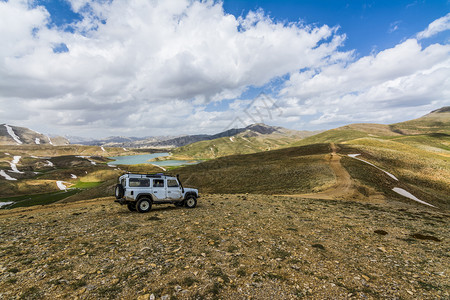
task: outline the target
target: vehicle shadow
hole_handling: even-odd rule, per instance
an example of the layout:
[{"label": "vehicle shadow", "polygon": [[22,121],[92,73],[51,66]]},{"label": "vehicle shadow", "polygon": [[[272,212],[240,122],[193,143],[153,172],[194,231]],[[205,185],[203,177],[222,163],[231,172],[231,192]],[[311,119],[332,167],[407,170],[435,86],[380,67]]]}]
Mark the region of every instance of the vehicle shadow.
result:
[{"label": "vehicle shadow", "polygon": [[[151,210],[148,212],[143,214],[151,214],[157,212],[167,212],[175,210],[185,211],[189,211],[192,210],[185,207],[177,207],[171,204],[166,204],[168,205],[162,205],[152,206]],[[119,211],[118,214],[124,215],[135,214],[139,214],[138,212],[134,211],[133,212],[128,210],[124,204],[123,208],[125,209]],[[197,205],[193,210],[200,209],[203,207],[201,205]]]}]

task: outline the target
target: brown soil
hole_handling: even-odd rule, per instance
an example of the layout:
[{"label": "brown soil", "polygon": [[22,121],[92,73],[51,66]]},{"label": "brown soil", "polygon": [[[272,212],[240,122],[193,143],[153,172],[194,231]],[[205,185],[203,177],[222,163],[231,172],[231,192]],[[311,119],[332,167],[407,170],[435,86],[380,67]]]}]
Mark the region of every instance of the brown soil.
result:
[{"label": "brown soil", "polygon": [[201,196],[195,209],[176,208],[168,205],[155,206],[149,214],[132,213],[125,207],[114,203],[112,197],[79,202],[0,211],[0,299],[151,299],[320,299],[449,299],[449,231],[448,214],[427,208],[423,208],[397,202],[376,205],[351,201],[310,199],[261,195],[216,195]]},{"label": "brown soil", "polygon": [[297,197],[315,199],[350,199],[361,198],[362,196],[356,189],[353,181],[351,177],[347,171],[342,165],[340,161],[342,157],[337,153],[339,149],[334,143],[329,143],[332,151],[330,154],[327,154],[327,160],[331,168],[335,175],[336,181],[335,185],[323,191],[315,193],[300,194],[292,195],[281,195],[284,196]]}]

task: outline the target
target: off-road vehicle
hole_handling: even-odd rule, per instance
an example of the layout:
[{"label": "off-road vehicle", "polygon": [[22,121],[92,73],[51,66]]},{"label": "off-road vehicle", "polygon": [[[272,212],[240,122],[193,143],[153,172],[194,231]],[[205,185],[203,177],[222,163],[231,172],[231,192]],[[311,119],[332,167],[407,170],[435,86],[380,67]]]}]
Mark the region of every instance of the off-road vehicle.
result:
[{"label": "off-road vehicle", "polygon": [[130,211],[136,211],[143,213],[150,211],[153,204],[174,204],[177,206],[184,206],[188,208],[194,208],[199,197],[197,189],[188,188],[184,188],[181,183],[178,174],[176,177],[162,174],[163,173],[153,174],[145,174],[127,173],[119,177],[119,182],[115,187],[115,201],[123,205],[127,205]]}]

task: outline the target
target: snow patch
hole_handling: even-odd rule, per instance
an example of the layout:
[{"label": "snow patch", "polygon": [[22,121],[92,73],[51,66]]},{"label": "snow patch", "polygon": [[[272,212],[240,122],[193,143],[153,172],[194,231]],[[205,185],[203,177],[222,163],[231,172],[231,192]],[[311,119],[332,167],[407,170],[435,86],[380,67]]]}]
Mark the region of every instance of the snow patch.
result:
[{"label": "snow patch", "polygon": [[22,172],[17,169],[17,165],[19,162],[21,158],[21,156],[14,156],[13,160],[10,164],[12,172],[17,173],[23,174],[25,172]]},{"label": "snow patch", "polygon": [[14,139],[16,143],[20,145],[21,144],[23,144],[21,140],[20,142],[20,138],[16,135],[11,127],[5,124],[4,126],[5,126],[9,135]]},{"label": "snow patch", "polygon": [[229,137],[230,141],[233,142],[234,142],[234,137]]},{"label": "snow patch", "polygon": [[6,173],[4,170],[0,170],[0,175],[2,176],[7,180],[17,180],[17,179],[12,177],[7,174]]},{"label": "snow patch", "polygon": [[397,193],[401,195],[410,199],[428,206],[434,207],[436,208],[435,206],[428,203],[419,199],[407,191],[401,188],[395,187],[392,190]]},{"label": "snow patch", "polygon": [[0,208],[7,205],[15,203],[13,202],[0,202]]},{"label": "snow patch", "polygon": [[59,189],[62,190],[67,190],[67,188],[64,184],[63,181],[56,181],[56,183]]},{"label": "snow patch", "polygon": [[360,155],[361,154],[348,154],[348,156],[361,161],[370,165],[380,170],[395,180],[398,181],[398,179],[392,174],[378,167],[371,163],[356,157]]},{"label": "snow patch", "polygon": [[92,165],[96,165],[96,162],[92,161],[90,158],[90,156],[77,156],[75,157],[87,159]]},{"label": "snow patch", "polygon": [[40,139],[39,138],[35,138],[35,142],[36,144],[40,144]]},{"label": "snow patch", "polygon": [[54,147],[54,145],[51,140],[49,136],[46,136],[49,142],[49,144],[53,145]]},{"label": "snow patch", "polygon": [[102,145],[101,150],[105,152],[106,152],[106,151]]},{"label": "snow patch", "polygon": [[12,154],[8,153],[4,153],[5,155],[10,156]]},{"label": "snow patch", "polygon": [[77,177],[75,174],[71,174],[71,178],[74,179],[78,178]]},{"label": "snow patch", "polygon": [[166,169],[161,166],[159,166],[155,164],[150,164],[161,169],[164,171],[166,171]]},{"label": "snow patch", "polygon": [[125,148],[123,148],[124,151],[129,151]]},{"label": "snow patch", "polygon": [[13,159],[12,163],[15,164],[19,163],[19,162],[21,158],[21,156],[14,156]]},{"label": "snow patch", "polygon": [[47,160],[46,159],[47,164],[44,166],[50,167],[54,167],[54,165],[51,161]]}]

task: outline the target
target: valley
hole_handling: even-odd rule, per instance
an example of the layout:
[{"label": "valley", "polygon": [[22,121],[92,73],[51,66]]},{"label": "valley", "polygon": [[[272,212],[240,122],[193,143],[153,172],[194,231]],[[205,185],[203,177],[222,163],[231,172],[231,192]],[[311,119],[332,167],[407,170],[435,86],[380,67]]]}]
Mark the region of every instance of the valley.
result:
[{"label": "valley", "polygon": [[[449,278],[447,273],[449,240],[450,151],[449,112],[444,108],[418,119],[393,125],[369,124],[353,124],[311,135],[303,136],[259,124],[256,131],[242,130],[233,135],[195,142],[171,149],[159,149],[77,145],[13,144],[0,146],[0,204],[1,261],[0,266],[0,297],[30,299],[64,298],[201,299],[296,298],[377,299],[381,298],[424,299],[448,298]],[[198,188],[201,195],[197,208],[191,210],[167,205],[156,207],[147,214],[134,213],[114,202],[113,191],[118,176],[126,172],[161,173],[163,169],[152,161],[134,165],[114,165],[108,157],[155,153],[171,152],[167,159],[202,160],[197,164],[167,167],[164,173],[179,174],[184,186]],[[17,140],[25,140],[18,132]]]}]

